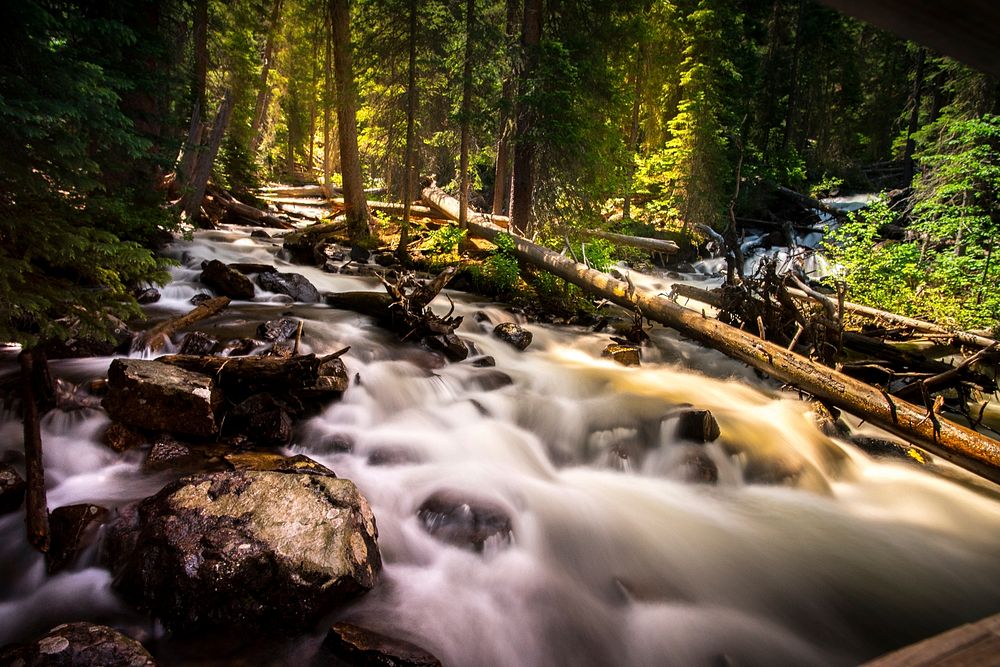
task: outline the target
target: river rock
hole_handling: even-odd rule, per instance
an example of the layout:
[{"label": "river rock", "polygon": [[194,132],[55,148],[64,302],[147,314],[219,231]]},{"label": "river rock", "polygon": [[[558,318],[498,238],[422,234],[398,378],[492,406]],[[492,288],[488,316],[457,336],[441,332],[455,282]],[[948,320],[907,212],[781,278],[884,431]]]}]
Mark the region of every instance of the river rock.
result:
[{"label": "river rock", "polygon": [[389,252],[381,252],[372,256],[371,261],[380,266],[388,268],[398,264],[397,259],[393,253]]},{"label": "river rock", "polygon": [[210,355],[219,347],[219,340],[205,333],[196,331],[186,334],[178,350],[179,354],[196,355]]},{"label": "river rock", "polygon": [[376,524],[368,503],[352,482],[321,474],[240,470],[193,475],[171,483],[154,496],[126,508],[108,531],[106,550],[117,588],[127,600],[159,617],[169,629],[181,630],[226,630],[240,632],[308,630],[318,619],[375,585],[381,568]]},{"label": "river rock", "polygon": [[626,345],[611,343],[602,351],[602,357],[609,358],[622,365],[627,366],[640,366],[640,350],[638,346],[634,345]]},{"label": "river rock", "polygon": [[71,566],[83,550],[97,543],[99,527],[107,520],[109,512],[106,508],[88,503],[57,507],[49,515],[49,522],[51,541],[49,550],[45,555],[48,573],[53,574]]},{"label": "river rock", "polygon": [[198,449],[167,434],[162,434],[154,439],[143,463],[142,470],[147,473],[168,470],[193,471],[203,469],[211,456],[202,449]]},{"label": "river rock", "polygon": [[332,477],[336,477],[335,472],[305,455],[286,456],[272,452],[249,451],[227,454],[222,457],[231,470],[291,473],[308,473]]},{"label": "river rock", "polygon": [[20,476],[13,467],[5,463],[0,463],[0,515],[9,513],[18,509],[22,504],[25,496],[26,488],[26,483]]},{"label": "river rock", "polygon": [[483,355],[470,360],[471,365],[482,368],[487,367],[496,367],[496,362],[494,357],[487,355]]},{"label": "river rock", "polygon": [[258,274],[256,279],[258,284],[262,289],[279,294],[289,295],[297,302],[316,303],[320,301],[320,293],[303,275],[296,273],[282,273],[276,272],[263,272]]},{"label": "river rock", "polygon": [[210,294],[205,293],[201,292],[194,295],[189,299],[189,303],[195,306],[201,305],[203,303],[213,298]]},{"label": "river rock", "polygon": [[250,238],[271,239],[271,235],[266,231],[262,229],[256,229],[251,232]]},{"label": "river rock", "polygon": [[222,402],[222,395],[210,377],[154,361],[134,359],[114,359],[109,370],[109,391],[102,404],[112,419],[137,428],[203,437],[213,435],[219,430],[215,415]]},{"label": "river rock", "polygon": [[212,260],[204,265],[200,280],[204,284],[214,290],[217,294],[225,296],[235,300],[249,300],[253,299],[255,292],[253,284],[245,275],[218,260]]},{"label": "river rock", "polygon": [[532,333],[514,322],[505,322],[496,325],[493,330],[493,335],[514,347],[522,351],[528,347],[532,340]]},{"label": "river rock", "polygon": [[146,435],[119,422],[112,422],[107,428],[102,435],[102,442],[110,448],[119,453],[138,447],[148,441]]},{"label": "river rock", "polygon": [[886,439],[860,435],[855,435],[849,438],[852,443],[870,455],[877,458],[893,458],[920,465],[930,464],[933,460],[929,454],[908,444]]},{"label": "river rock", "polygon": [[35,641],[27,644],[7,646],[0,650],[0,665],[31,667],[156,667],[156,662],[139,642],[109,627],[85,622],[75,622],[57,626]]},{"label": "river rock", "polygon": [[443,353],[450,361],[461,361],[467,358],[469,353],[468,347],[462,339],[453,333],[440,334],[424,336],[421,340],[428,348]]},{"label": "river rock", "polygon": [[483,552],[487,546],[494,548],[508,546],[512,540],[512,526],[511,521],[505,510],[490,502],[469,498],[455,492],[443,491],[434,494],[422,503],[417,512],[417,516],[425,530],[439,540],[457,546]]},{"label": "river rock", "polygon": [[335,394],[345,392],[351,382],[345,364],[341,358],[337,357],[323,360],[317,370],[318,376],[314,384],[314,391],[322,395]]},{"label": "river rock", "polygon": [[677,415],[678,421],[676,426],[675,437],[679,439],[702,443],[712,442],[718,438],[721,434],[718,422],[709,410],[689,408],[681,410]]},{"label": "river rock", "polygon": [[257,330],[257,334],[261,339],[271,342],[284,341],[294,337],[298,331],[299,321],[291,318],[278,318],[262,323]]},{"label": "river rock", "polygon": [[420,647],[407,641],[387,636],[365,628],[346,623],[337,623],[331,627],[323,643],[323,649],[348,665],[360,667],[440,667],[441,663],[436,657]]},{"label": "river rock", "polygon": [[251,338],[239,338],[227,341],[218,352],[220,356],[246,356],[252,354],[254,350],[262,345],[262,342]]},{"label": "river rock", "polygon": [[372,255],[370,251],[360,246],[355,245],[350,248],[349,257],[353,262],[367,263]]},{"label": "river rock", "polygon": [[157,289],[150,287],[147,288],[137,289],[133,294],[137,302],[144,305],[154,303],[159,301],[161,297],[161,293]]},{"label": "river rock", "polygon": [[718,482],[718,468],[715,463],[702,448],[692,446],[685,451],[672,471],[673,477],[691,483],[714,484]]},{"label": "river rock", "polygon": [[250,443],[262,446],[284,446],[290,444],[293,432],[292,421],[287,406],[269,394],[259,393],[251,396],[234,407],[227,416],[226,433],[238,433],[244,435]]}]

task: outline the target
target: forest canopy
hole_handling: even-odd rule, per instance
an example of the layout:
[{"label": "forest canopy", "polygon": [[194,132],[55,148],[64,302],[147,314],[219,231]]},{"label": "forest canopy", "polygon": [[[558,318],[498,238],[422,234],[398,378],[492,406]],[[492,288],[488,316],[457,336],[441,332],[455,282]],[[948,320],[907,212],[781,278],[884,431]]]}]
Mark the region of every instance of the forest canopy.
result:
[{"label": "forest canopy", "polygon": [[[731,0],[354,0],[104,0],[23,0],[0,7],[0,339],[24,342],[106,332],[109,318],[136,316],[135,289],[166,277],[153,249],[180,226],[204,224],[200,208],[206,180],[253,204],[253,191],[266,182],[320,183],[355,197],[367,187],[391,202],[412,202],[426,176],[481,210],[510,215],[513,230],[546,238],[570,227],[659,235],[695,247],[704,228],[738,235],[740,219],[780,218],[774,194],[778,186],[817,196],[851,192],[896,192],[846,226],[828,243],[856,300],[959,326],[995,326],[1000,320],[996,247],[1000,177],[1000,90],[995,79],[809,0],[750,2]],[[351,227],[358,239],[377,230],[365,207]]]}]

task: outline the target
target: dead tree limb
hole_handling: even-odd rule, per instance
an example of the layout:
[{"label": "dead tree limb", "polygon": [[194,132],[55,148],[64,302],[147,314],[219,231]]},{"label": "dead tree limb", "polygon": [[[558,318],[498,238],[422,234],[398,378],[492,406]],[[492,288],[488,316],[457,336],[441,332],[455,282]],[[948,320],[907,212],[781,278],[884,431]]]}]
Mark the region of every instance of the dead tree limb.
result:
[{"label": "dead tree limb", "polygon": [[[995,482],[1000,482],[1000,442],[945,419],[928,420],[926,409],[883,393],[877,389],[757,337],[683,307],[662,296],[641,290],[601,272],[588,268],[512,234],[515,255],[520,259],[544,269],[597,295],[675,329],[687,336],[832,404],[867,420],[975,473]],[[427,188],[423,190],[424,200],[457,219],[459,202],[437,188]],[[469,219],[470,233],[492,240],[503,231],[490,223],[486,215],[472,214]]]},{"label": "dead tree limb", "polygon": [[27,485],[25,506],[27,535],[29,543],[42,553],[48,552],[50,541],[46,493],[42,455],[42,444],[40,432],[39,385],[43,383],[46,376],[45,357],[33,351],[23,351],[19,356],[21,372],[24,436],[24,445]]},{"label": "dead tree limb", "polygon": [[140,336],[137,341],[137,350],[148,347],[152,352],[160,351],[173,334],[192,325],[197,322],[212,316],[224,310],[230,304],[230,298],[223,296],[218,296],[205,301],[187,313],[170,319],[157,325]]}]

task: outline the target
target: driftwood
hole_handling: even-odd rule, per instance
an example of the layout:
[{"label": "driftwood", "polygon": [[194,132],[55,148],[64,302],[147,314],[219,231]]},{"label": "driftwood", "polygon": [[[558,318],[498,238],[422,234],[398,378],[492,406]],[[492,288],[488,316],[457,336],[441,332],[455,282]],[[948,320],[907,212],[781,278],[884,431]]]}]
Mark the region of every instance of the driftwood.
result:
[{"label": "driftwood", "polygon": [[[512,236],[515,255],[521,260],[535,265],[614,303],[639,312],[645,317],[671,327],[692,338],[832,404],[856,415],[994,482],[1000,482],[1000,442],[938,416],[924,408],[891,396],[877,389],[757,337],[683,307],[662,296],[637,289],[630,283],[586,267],[517,236]],[[458,201],[437,188],[423,189],[423,200],[458,219]],[[492,240],[503,231],[490,223],[488,216],[473,213],[469,219],[470,233]]]},{"label": "driftwood", "polygon": [[328,305],[357,312],[372,317],[382,326],[399,334],[403,340],[418,340],[431,349],[443,352],[450,360],[458,361],[468,357],[468,349],[464,342],[454,333],[463,320],[462,316],[452,317],[453,307],[443,318],[434,313],[428,305],[456,274],[456,269],[449,267],[431,280],[421,281],[408,274],[391,279],[382,278],[386,293],[370,292],[348,292],[329,294],[326,299]]},{"label": "driftwood", "polygon": [[239,219],[244,220],[254,225],[284,229],[296,229],[292,223],[277,217],[239,201],[224,191],[214,189],[211,194],[216,202],[229,214]]},{"label": "driftwood", "polygon": [[218,296],[205,301],[187,313],[170,319],[157,325],[137,338],[134,345],[135,349],[149,348],[153,352],[160,351],[173,334],[198,322],[219,313],[230,305],[230,298],[223,296]]},{"label": "driftwood", "polygon": [[42,553],[48,552],[50,543],[50,538],[40,430],[40,403],[45,392],[42,385],[48,380],[45,357],[31,351],[23,351],[19,356],[21,371],[23,423],[24,427],[24,446],[27,484],[25,505],[27,537],[30,544]]}]

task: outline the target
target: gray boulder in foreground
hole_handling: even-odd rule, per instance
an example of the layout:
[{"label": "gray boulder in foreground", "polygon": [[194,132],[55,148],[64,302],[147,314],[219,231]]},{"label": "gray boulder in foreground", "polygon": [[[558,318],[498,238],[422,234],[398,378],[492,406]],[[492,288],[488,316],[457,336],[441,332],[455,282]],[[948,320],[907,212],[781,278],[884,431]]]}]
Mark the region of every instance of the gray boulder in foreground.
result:
[{"label": "gray boulder in foreground", "polygon": [[109,530],[104,553],[115,577],[115,587],[128,601],[160,618],[168,628],[179,630],[217,629],[242,632],[310,629],[322,616],[376,585],[381,566],[375,521],[369,505],[353,483],[322,472],[261,471],[248,469],[193,475],[174,482],[155,495],[125,509]]}]

